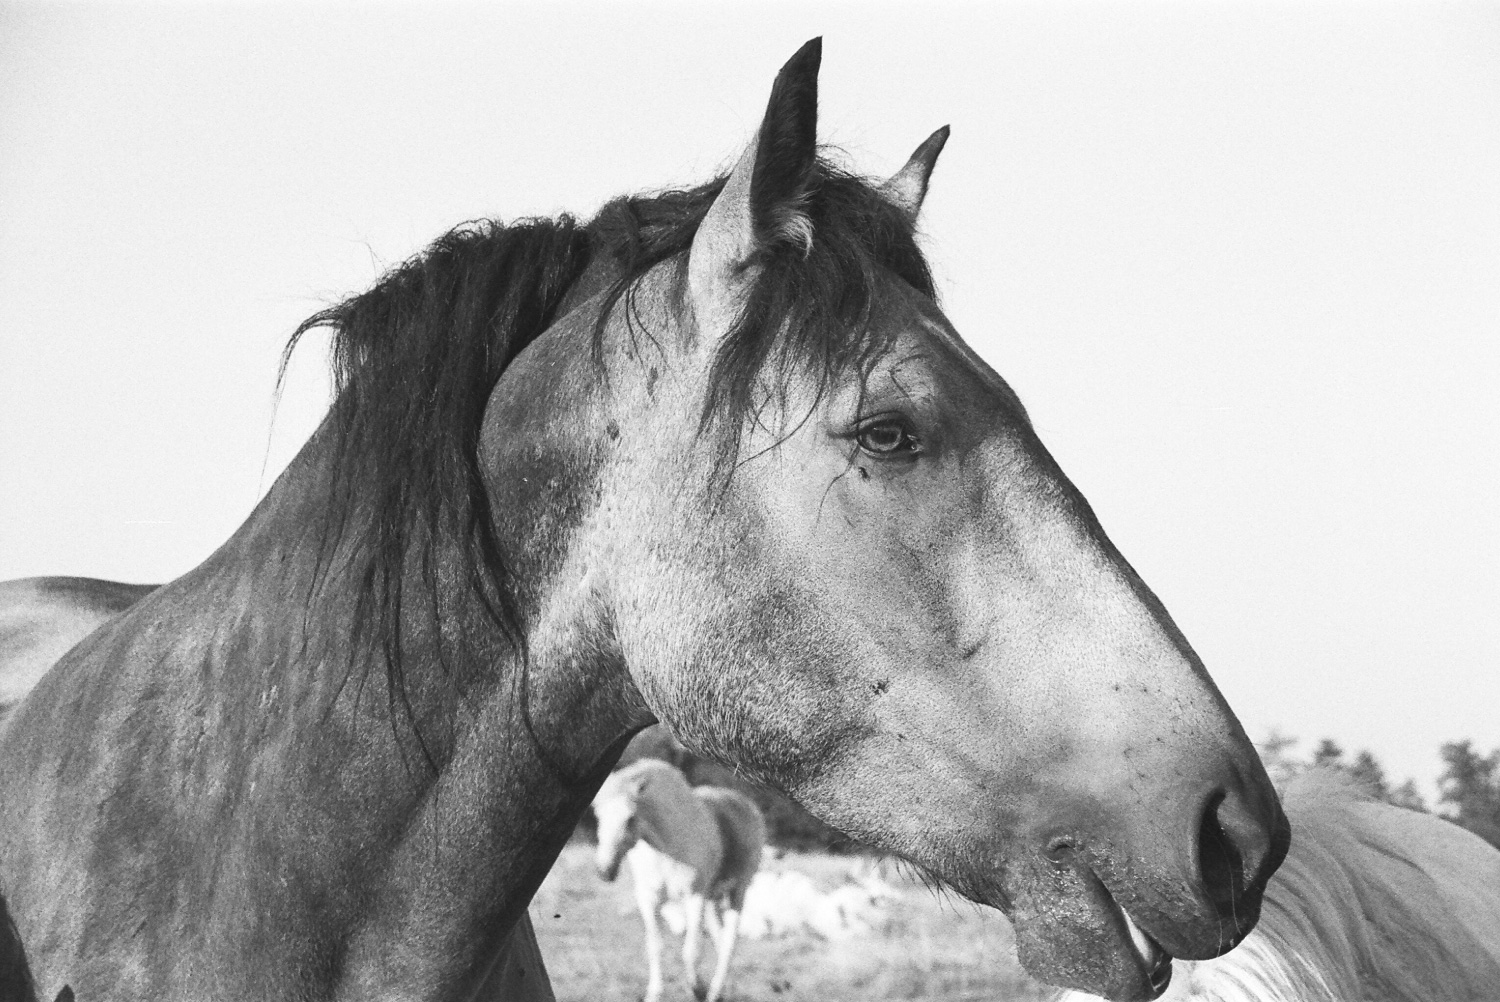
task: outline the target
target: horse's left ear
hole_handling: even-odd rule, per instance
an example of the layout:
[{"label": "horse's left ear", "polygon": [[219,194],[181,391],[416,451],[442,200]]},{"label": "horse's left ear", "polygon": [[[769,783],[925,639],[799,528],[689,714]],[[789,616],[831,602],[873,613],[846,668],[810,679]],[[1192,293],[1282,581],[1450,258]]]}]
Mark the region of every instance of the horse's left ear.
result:
[{"label": "horse's left ear", "polygon": [[880,192],[891,202],[901,209],[911,223],[915,224],[925,197],[933,168],[949,136],[950,130],[946,125],[936,131],[918,147],[903,168],[881,185]]},{"label": "horse's left ear", "polygon": [[758,134],[740,158],[699,227],[689,253],[689,282],[700,333],[713,339],[725,333],[736,317],[754,274],[755,257],[761,252],[788,243],[809,251],[813,236],[810,222],[802,210],[816,161],[817,80],[821,57],[821,37],[805,43],[778,73]]}]

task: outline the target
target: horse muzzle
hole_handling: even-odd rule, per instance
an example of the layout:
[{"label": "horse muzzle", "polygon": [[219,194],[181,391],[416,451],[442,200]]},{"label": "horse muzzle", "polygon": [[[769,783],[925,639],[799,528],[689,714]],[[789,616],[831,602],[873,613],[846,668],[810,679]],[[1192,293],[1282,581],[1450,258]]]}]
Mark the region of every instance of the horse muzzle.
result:
[{"label": "horse muzzle", "polygon": [[1256,925],[1266,882],[1284,858],[1290,839],[1289,824],[1276,801],[1250,806],[1241,797],[1219,793],[1202,800],[1195,839],[1154,859],[1125,845],[1048,837],[1004,864],[1002,884],[1015,927],[1020,961],[1037,978],[1120,1002],[1136,1002],[1158,998],[1169,987],[1172,958],[1199,960],[1215,957],[1236,946]]}]

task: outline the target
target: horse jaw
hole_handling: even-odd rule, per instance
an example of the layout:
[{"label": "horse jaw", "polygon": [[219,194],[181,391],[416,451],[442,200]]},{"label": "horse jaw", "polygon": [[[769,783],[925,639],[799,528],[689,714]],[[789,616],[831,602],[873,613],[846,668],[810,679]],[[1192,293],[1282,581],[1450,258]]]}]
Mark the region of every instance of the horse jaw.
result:
[{"label": "horse jaw", "polygon": [[[928,299],[887,319],[912,341],[911,352],[892,347],[887,376],[903,401],[925,399],[908,377],[936,365],[929,397],[962,419],[932,419],[936,432],[959,444],[925,459],[923,469],[948,454],[953,476],[930,476],[945,491],[938,506],[925,494],[897,518],[882,500],[927,479],[874,473],[869,481],[855,472],[837,430],[852,428],[853,404],[835,421],[786,401],[786,414],[811,415],[798,437],[767,426],[768,443],[745,439],[743,455],[763,457],[743,467],[713,506],[691,503],[683,469],[714,469],[715,445],[679,416],[699,413],[703,364],[742,315],[768,239],[785,240],[783,260],[796,248],[796,228],[764,224],[799,208],[800,190],[794,181],[799,151],[811,153],[813,143],[792,144],[815,109],[815,50],[806,49],[784,69],[757,138],[743,154],[707,211],[689,250],[686,279],[697,340],[674,312],[662,342],[685,353],[640,380],[638,361],[612,369],[609,403],[595,416],[646,415],[639,423],[617,427],[618,443],[606,447],[613,480],[596,522],[602,550],[633,572],[605,582],[613,637],[644,704],[691,749],[733,762],[745,772],[780,786],[831,823],[913,857],[940,873],[944,862],[978,864],[972,883],[1000,886],[1020,905],[1015,912],[1032,972],[1061,983],[1104,988],[1119,998],[1154,998],[1153,961],[1134,944],[1121,904],[1140,917],[1147,933],[1190,956],[1222,939],[1189,873],[1206,789],[1183,790],[1177,814],[1194,814],[1171,832],[1147,819],[1130,838],[1116,824],[1088,822],[1086,840],[1119,847],[1117,868],[1082,860],[1057,878],[1039,854],[1062,822],[1049,816],[1057,790],[1079,786],[1098,793],[1097,770],[1081,769],[1038,800],[1030,824],[998,818],[1003,802],[977,810],[969,782],[953,782],[948,804],[936,805],[929,790],[909,790],[894,806],[923,805],[920,828],[942,827],[959,815],[977,815],[968,844],[903,845],[889,798],[880,817],[860,826],[845,783],[823,799],[823,811],[805,795],[820,773],[842,758],[870,758],[865,742],[872,737],[898,744],[925,733],[952,743],[953,714],[919,715],[962,677],[987,672],[980,694],[997,711],[979,720],[973,693],[956,699],[952,711],[969,718],[974,739],[959,750],[987,754],[975,782],[1003,792],[1060,754],[1068,742],[1037,744],[1032,762],[1012,762],[1006,735],[1033,715],[1005,710],[1028,678],[1007,668],[1019,659],[997,657],[998,641],[977,661],[992,623],[1005,623],[1009,650],[1035,649],[1036,674],[1049,684],[1030,686],[1043,696],[1067,682],[1075,691],[1055,715],[1061,730],[1072,731],[1079,706],[1093,706],[1100,693],[1118,692],[1116,724],[1152,717],[1158,708],[1136,676],[1166,685],[1152,664],[1112,669],[1099,656],[1159,647],[1182,692],[1175,704],[1214,726],[1175,725],[1176,732],[1196,734],[1186,766],[1217,744],[1254,755],[1189,655],[1176,650],[1175,629],[1152,613],[1154,597],[1142,599],[1123,564],[1091,523],[1081,502],[1058,504],[1077,495],[1042,449],[1009,389],[957,340],[930,329],[946,323]],[[866,559],[841,526],[868,525],[870,539],[907,543],[924,516],[941,530],[928,535],[947,549],[906,544],[912,588],[895,589],[885,565]],[[872,599],[863,607],[879,610],[894,591],[949,602],[936,612],[963,612],[968,630],[932,630],[939,614],[878,641],[893,621],[925,614],[911,600],[890,607],[890,617],[828,613],[852,603],[855,583]],[[763,625],[785,610],[785,597],[805,595],[808,577],[839,582],[811,606],[826,613],[826,631],[809,619],[806,629],[767,632]],[[1179,761],[1169,756],[1142,765],[1138,778],[1149,783],[1132,807],[1136,815],[1156,816],[1148,801],[1173,780]],[[890,203],[910,209],[931,168],[941,134],[919,152]],[[700,572],[704,550],[765,570],[758,578],[736,578],[731,591],[719,576]],[[1019,554],[1017,528],[1034,529],[1036,559],[1018,564],[1012,577],[1023,585],[1047,576],[1048,587],[1015,587],[1003,577],[1000,557]],[[952,521],[937,516],[952,509],[987,545],[967,549],[953,544]],[[1122,616],[1150,619],[1149,639],[1109,640]],[[929,782],[937,772],[929,755],[902,760],[896,773]],[[942,591],[921,587],[926,580],[956,583],[950,566],[972,566],[972,582]],[[748,721],[729,734],[703,710],[724,707]],[[1111,584],[1115,600],[1094,602],[1075,577]],[[650,496],[671,484],[660,509],[649,511],[614,499]],[[1019,484],[1049,483],[1051,491],[996,490],[995,485],[1014,484],[1018,469],[1034,475]],[[1057,630],[1060,595],[1079,607],[1070,631]],[[997,471],[982,487],[960,480],[993,460]],[[737,532],[728,518],[743,510],[758,517],[751,532]],[[869,372],[845,387],[853,400],[876,382]],[[1110,804],[1124,787],[1108,784],[1087,810]],[[649,293],[678,275],[665,269],[639,286]],[[1145,872],[1130,872],[1131,857],[1160,856]],[[901,726],[897,705],[919,714],[913,727]],[[960,776],[968,755],[956,754],[948,774]],[[886,307],[914,298],[895,286]],[[934,686],[911,685],[936,671],[945,665]],[[771,669],[800,664],[808,670],[787,675]],[[784,530],[794,523],[806,538],[793,541]],[[736,737],[747,733],[776,738],[752,743]],[[943,875],[958,885],[963,875],[950,868]],[[975,900],[1007,903],[980,890]],[[969,510],[1002,496],[1007,504]],[[728,677],[744,678],[747,684],[724,688]],[[1083,736],[1103,744],[1096,726]],[[1045,868],[1037,873],[1021,872],[1033,862]],[[831,579],[822,570],[847,572]],[[1137,700],[1126,714],[1123,699]]]}]

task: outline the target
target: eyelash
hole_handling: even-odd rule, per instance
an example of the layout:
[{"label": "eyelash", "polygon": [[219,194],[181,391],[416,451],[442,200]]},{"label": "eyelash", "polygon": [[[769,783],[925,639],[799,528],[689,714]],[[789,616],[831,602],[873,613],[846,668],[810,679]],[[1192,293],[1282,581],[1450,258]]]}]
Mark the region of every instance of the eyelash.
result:
[{"label": "eyelash", "polygon": [[[876,459],[886,459],[915,456],[921,451],[921,443],[904,418],[893,416],[887,416],[874,419],[859,428],[855,434],[856,443],[864,453]],[[891,448],[877,448],[872,445],[871,434],[875,432],[893,432],[899,437]]]}]

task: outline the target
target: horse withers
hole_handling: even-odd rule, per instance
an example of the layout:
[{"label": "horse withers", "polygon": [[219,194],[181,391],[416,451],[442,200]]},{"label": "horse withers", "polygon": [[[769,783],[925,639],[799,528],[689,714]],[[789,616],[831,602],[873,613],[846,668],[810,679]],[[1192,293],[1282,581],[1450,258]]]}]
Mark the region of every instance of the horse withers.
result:
[{"label": "horse withers", "polygon": [[[637,905],[644,923],[648,968],[647,1002],[658,1002],[663,990],[661,921],[664,904],[680,905],[685,920],[682,957],[685,971],[695,998],[718,1002],[724,990],[736,941],[747,888],[758,871],[767,831],[758,805],[738,791],[714,786],[691,787],[679,769],[661,760],[644,758],[610,775],[592,802],[597,824],[597,868],[603,880],[613,881],[623,860],[629,860]],[[700,933],[706,920],[717,958],[712,978],[705,989],[698,968]]]},{"label": "horse withers", "polygon": [[467,225],[303,327],[330,327],[339,391],[324,423],[236,534],[196,569],[146,596],[65,654],[0,725],[0,884],[43,989],[69,983],[85,998],[191,997],[208,984],[225,997],[466,999],[488,979],[527,904],[631,733],[660,720],[689,748],[781,790],[851,836],[914,861],[964,895],[1012,915],[1021,961],[1040,978],[1130,1001],[1160,994],[1174,957],[1205,958],[1227,951],[1254,926],[1264,883],[1285,852],[1286,820],[1253,748],[1186,640],[1043,447],[1013,391],[960,338],[939,309],[914,227],[946,130],[940,130],[889,180],[871,184],[819,156],[816,138],[819,43],[811,42],[781,70],[756,136],[727,175],[693,188],[614,200],[586,225],[567,218]]}]

